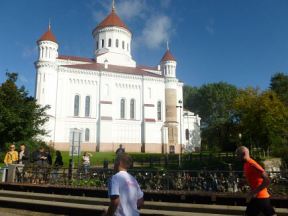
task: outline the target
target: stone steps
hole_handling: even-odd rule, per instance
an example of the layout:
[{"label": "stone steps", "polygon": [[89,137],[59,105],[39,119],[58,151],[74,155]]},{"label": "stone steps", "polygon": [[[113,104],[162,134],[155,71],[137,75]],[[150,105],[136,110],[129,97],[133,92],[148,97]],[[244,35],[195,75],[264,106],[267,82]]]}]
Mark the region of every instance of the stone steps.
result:
[{"label": "stone steps", "polygon": [[[0,207],[9,207],[19,209],[26,209],[41,212],[48,212],[56,214],[73,215],[99,215],[105,209],[107,209],[109,202],[109,198],[102,198],[78,196],[62,195],[38,193],[1,190],[0,190]],[[141,215],[153,215],[180,216],[192,215],[190,216],[202,215],[204,216],[209,215],[213,216],[222,215],[242,215],[245,210],[244,206],[211,205],[203,204],[196,204],[161,202],[156,202],[146,201],[144,207],[141,211]],[[281,208],[283,209],[277,209],[277,214],[281,216],[288,215],[288,209]]]}]

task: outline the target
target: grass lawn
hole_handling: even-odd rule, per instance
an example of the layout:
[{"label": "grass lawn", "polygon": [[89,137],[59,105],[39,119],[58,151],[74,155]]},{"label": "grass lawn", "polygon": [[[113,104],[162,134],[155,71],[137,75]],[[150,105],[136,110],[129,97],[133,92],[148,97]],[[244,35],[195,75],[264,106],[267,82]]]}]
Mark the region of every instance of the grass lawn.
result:
[{"label": "grass lawn", "polygon": [[[88,152],[92,154],[92,157],[90,157],[91,166],[103,166],[103,162],[104,160],[108,160],[111,165],[114,161],[116,155],[115,152]],[[69,163],[69,159],[71,159],[73,158],[69,156],[69,152],[68,151],[64,151],[62,152],[61,152],[63,160],[64,166],[64,167],[68,167]],[[78,156],[74,156],[74,165],[75,167],[78,166]],[[82,155],[83,155],[82,153],[80,157],[79,155],[79,162],[81,165]],[[53,164],[55,159],[55,154],[54,153]]]}]

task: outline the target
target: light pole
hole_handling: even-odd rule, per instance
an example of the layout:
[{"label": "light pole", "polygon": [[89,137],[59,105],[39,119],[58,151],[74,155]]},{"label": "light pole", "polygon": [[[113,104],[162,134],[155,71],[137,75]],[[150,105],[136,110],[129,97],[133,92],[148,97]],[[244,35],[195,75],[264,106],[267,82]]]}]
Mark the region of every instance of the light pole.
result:
[{"label": "light pole", "polygon": [[180,121],[179,119],[180,127],[180,146],[179,161],[179,167],[181,167],[181,163],[182,149],[182,115],[181,117],[182,113],[181,111],[182,109],[182,100],[179,100],[178,103],[179,105],[176,106],[176,108],[180,108],[180,113],[179,111],[180,117]]},{"label": "light pole", "polygon": [[242,134],[240,133],[238,134],[239,138],[239,143],[241,147],[241,142]]}]

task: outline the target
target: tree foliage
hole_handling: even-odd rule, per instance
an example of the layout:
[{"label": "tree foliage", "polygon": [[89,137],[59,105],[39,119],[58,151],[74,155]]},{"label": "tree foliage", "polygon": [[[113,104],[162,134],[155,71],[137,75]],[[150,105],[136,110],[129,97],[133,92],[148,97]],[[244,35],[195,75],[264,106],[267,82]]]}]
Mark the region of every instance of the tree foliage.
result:
[{"label": "tree foliage", "polygon": [[5,144],[9,142],[15,142],[29,140],[36,138],[37,135],[44,135],[45,131],[43,128],[44,123],[49,119],[45,112],[49,107],[41,107],[37,104],[35,98],[28,96],[28,94],[24,87],[18,88],[16,84],[17,79],[18,75],[15,73],[6,73],[7,79],[0,87],[0,148],[4,148]]},{"label": "tree foliage", "polygon": [[235,113],[236,118],[239,120],[238,123],[243,136],[242,139],[243,144],[252,147],[260,147],[265,150],[267,150],[271,147],[286,145],[287,141],[285,136],[288,132],[288,111],[284,104],[280,101],[275,92],[268,90],[261,93],[258,89],[248,88],[247,89],[241,90],[239,94],[234,103]]},{"label": "tree foliage", "polygon": [[287,106],[288,106],[288,75],[285,75],[284,73],[278,72],[280,73],[277,73],[273,76],[272,77],[270,83],[270,89],[276,92],[277,95],[283,103]]},{"label": "tree foliage", "polygon": [[[286,89],[287,87],[286,82],[287,76],[280,73],[271,78],[271,90],[261,91],[259,89],[250,87],[245,89],[238,89],[234,86],[223,82],[204,85],[198,88],[194,88],[187,86],[184,89],[184,106],[197,114],[201,117],[201,128],[202,148],[206,146],[211,150],[232,151],[241,143],[250,147],[257,147],[266,150],[270,149],[274,152],[281,151],[288,148],[288,113],[287,104],[285,107],[286,98],[288,93]],[[241,141],[239,136],[240,132],[242,135]]]},{"label": "tree foliage", "polygon": [[[207,145],[209,148],[229,150],[233,149],[235,145],[235,129],[232,120],[231,106],[233,102],[237,95],[237,89],[235,86],[222,82],[218,83],[206,84],[197,89],[195,88],[190,88],[186,87],[186,91],[184,88],[184,102],[188,103],[188,109],[200,115],[201,119],[202,131],[202,144]],[[189,99],[185,97],[189,97],[187,96],[190,95]]]}]

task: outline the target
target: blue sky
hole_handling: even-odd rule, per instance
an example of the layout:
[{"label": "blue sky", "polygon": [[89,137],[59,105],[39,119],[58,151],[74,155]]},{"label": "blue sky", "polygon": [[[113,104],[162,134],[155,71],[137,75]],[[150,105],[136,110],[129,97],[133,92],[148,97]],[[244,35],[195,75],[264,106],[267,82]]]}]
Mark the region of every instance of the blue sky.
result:
[{"label": "blue sky", "polygon": [[[287,73],[288,69],[288,0],[115,0],[117,13],[127,25],[133,34],[132,54],[137,64],[153,66],[158,64],[166,48],[166,40],[170,41],[170,49],[177,60],[177,77],[186,84],[193,86],[199,86],[208,83],[224,81],[242,88],[249,86],[258,87],[264,90],[269,87],[270,79],[275,72],[281,71]],[[59,43],[59,54],[76,56],[93,57],[94,44],[91,31],[111,11],[111,0],[0,0],[0,83],[4,82],[6,70],[19,73],[19,79],[18,84],[26,87],[31,95],[34,95],[35,79],[35,72],[34,63],[37,58],[36,40],[47,30],[49,18],[52,24],[52,30]]]}]

